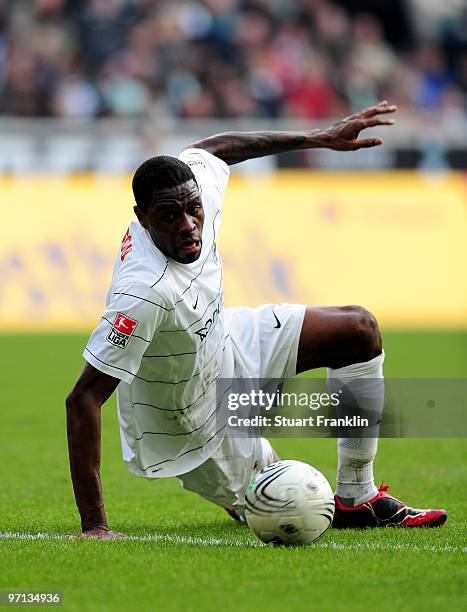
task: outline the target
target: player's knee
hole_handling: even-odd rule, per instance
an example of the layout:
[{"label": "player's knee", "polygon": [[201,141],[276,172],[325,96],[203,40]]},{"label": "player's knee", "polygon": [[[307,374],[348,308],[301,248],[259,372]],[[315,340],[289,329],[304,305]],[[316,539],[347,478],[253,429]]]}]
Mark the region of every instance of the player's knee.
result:
[{"label": "player's knee", "polygon": [[362,307],[353,305],[354,306],[343,307],[349,317],[350,330],[353,341],[353,358],[355,362],[364,362],[372,359],[381,353],[382,349],[382,342],[378,324],[374,315],[366,309]]},{"label": "player's knee", "polygon": [[65,402],[66,410],[70,412],[73,408],[76,402],[76,398],[73,389],[67,396]]},{"label": "player's knee", "polygon": [[80,399],[82,399],[82,393],[79,392],[75,386],[69,393],[67,397],[66,396],[65,404],[67,412],[71,412],[76,408],[78,404]]}]

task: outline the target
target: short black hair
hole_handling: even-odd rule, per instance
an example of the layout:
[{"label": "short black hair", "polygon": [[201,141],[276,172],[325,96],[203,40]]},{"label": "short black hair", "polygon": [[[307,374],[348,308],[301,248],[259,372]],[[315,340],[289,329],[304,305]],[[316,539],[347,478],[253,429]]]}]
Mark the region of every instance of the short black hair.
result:
[{"label": "short black hair", "polygon": [[178,186],[190,180],[196,180],[191,168],[184,162],[174,157],[168,156],[157,156],[147,160],[140,165],[133,176],[132,187],[135,200],[138,207],[147,212],[148,207],[153,203],[155,193],[159,190]]}]

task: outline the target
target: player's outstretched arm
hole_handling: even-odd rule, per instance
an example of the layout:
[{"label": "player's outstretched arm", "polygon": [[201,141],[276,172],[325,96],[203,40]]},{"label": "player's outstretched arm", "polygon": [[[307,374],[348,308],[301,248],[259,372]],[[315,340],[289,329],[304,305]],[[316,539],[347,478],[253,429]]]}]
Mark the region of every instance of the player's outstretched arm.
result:
[{"label": "player's outstretched arm", "polygon": [[307,132],[278,132],[270,131],[258,132],[222,133],[194,143],[190,147],[203,149],[220,158],[228,164],[232,165],[250,159],[295,150],[317,148],[326,148],[341,151],[350,151],[382,145],[384,141],[379,137],[374,137],[359,139],[360,132],[365,129],[378,126],[392,125],[394,120],[379,116],[395,112],[398,108],[385,100],[376,105],[349,116],[341,120],[324,130],[314,130]]},{"label": "player's outstretched arm", "polygon": [[105,515],[100,478],[101,406],[111,395],[120,381],[119,380],[101,372],[87,363],[83,371],[66,401],[67,415],[67,426],[70,467],[76,501],[81,518],[82,532],[73,538],[91,537],[110,538],[123,536],[109,529]]}]

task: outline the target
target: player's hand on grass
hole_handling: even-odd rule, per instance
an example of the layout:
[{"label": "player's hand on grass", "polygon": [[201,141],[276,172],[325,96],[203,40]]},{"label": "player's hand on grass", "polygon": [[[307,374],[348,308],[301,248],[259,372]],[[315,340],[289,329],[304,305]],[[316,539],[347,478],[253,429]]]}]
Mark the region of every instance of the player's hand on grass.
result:
[{"label": "player's hand on grass", "polygon": [[373,127],[390,125],[394,124],[394,120],[378,116],[393,113],[398,109],[395,105],[391,105],[385,100],[373,106],[349,116],[339,121],[323,131],[325,146],[328,148],[340,151],[350,151],[377,146],[383,144],[382,138],[376,137],[362,139],[358,139],[360,132],[365,129]]},{"label": "player's hand on grass", "polygon": [[74,540],[85,539],[89,538],[106,539],[122,539],[126,537],[126,535],[122,533],[113,531],[107,527],[99,526],[84,531],[76,535],[71,536],[67,539]]}]

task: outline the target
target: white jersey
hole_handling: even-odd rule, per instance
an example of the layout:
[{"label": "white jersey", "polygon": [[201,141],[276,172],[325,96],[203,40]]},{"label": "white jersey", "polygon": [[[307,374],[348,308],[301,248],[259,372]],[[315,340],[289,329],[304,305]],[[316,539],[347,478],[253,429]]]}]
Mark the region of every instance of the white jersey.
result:
[{"label": "white jersey", "polygon": [[216,250],[216,237],[220,223],[220,208],[229,176],[229,168],[222,160],[200,149],[186,149],[179,158],[191,167],[199,186],[205,214],[201,255],[195,263],[181,264],[164,256],[138,221],[131,222],[117,260],[107,300],[107,307],[98,326],[92,334],[84,352],[85,359],[97,369],[121,380],[117,388],[118,409],[124,462],[134,474],[151,478],[174,476],[191,471],[214,453],[224,437],[226,425],[216,412],[216,381],[220,378],[231,378],[233,371],[232,345],[224,328],[222,264]]}]

